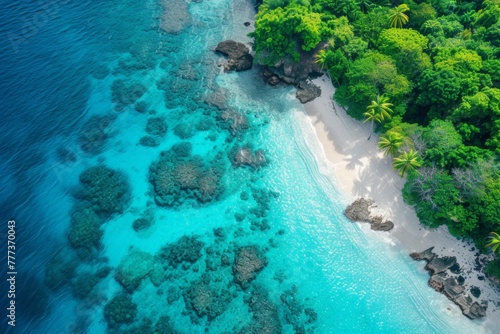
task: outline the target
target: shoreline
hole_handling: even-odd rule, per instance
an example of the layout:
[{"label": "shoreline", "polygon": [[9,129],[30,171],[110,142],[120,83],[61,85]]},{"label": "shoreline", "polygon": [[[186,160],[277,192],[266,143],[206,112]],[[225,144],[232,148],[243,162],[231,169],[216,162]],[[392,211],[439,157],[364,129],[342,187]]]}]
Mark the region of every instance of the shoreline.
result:
[{"label": "shoreline", "polygon": [[[374,133],[368,141],[370,126],[352,118],[332,99],[335,89],[326,75],[314,80],[313,83],[321,88],[321,96],[310,102],[304,104],[304,111],[310,121],[328,164],[329,173],[335,176],[334,183],[350,204],[355,199],[361,197],[374,199],[376,207],[372,212],[394,222],[394,228],[388,232],[373,232],[383,237],[387,236],[406,253],[419,252],[434,246],[434,252],[439,256],[455,256],[462,270],[461,275],[465,277],[464,285],[468,288],[475,286],[480,288],[481,294],[477,301],[488,300],[488,306],[485,318],[476,322],[492,331],[500,327],[500,309],[494,304],[500,300],[500,294],[483,274],[475,269],[478,251],[472,243],[459,240],[450,234],[444,226],[432,230],[420,224],[413,207],[405,204],[401,193],[405,182],[392,167],[392,158],[384,156],[377,146],[379,135]],[[457,305],[449,301],[451,305],[461,312]],[[423,262],[415,262],[416,266],[424,266]],[[479,258],[486,257],[480,254]]]}]

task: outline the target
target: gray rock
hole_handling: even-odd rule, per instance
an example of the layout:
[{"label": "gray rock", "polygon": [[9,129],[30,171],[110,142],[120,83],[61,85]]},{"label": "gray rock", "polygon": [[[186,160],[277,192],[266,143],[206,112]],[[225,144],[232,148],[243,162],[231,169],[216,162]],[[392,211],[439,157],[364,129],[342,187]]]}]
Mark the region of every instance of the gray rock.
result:
[{"label": "gray rock", "polygon": [[348,219],[354,222],[370,222],[370,212],[369,208],[375,201],[363,198],[359,198],[347,207],[344,214]]},{"label": "gray rock", "polygon": [[224,66],[225,71],[242,71],[247,70],[251,68],[253,64],[253,56],[249,53],[249,49],[245,44],[241,43],[231,40],[226,40],[218,44],[215,50],[227,56],[228,60]]},{"label": "gray rock", "polygon": [[373,200],[363,198],[359,198],[349,205],[344,212],[344,215],[350,220],[354,222],[365,222],[370,223],[372,230],[379,231],[387,231],[391,230],[394,226],[393,222],[388,220],[383,222],[383,217],[379,216],[371,217],[370,214],[370,207],[374,204]]},{"label": "gray rock", "polygon": [[435,274],[440,273],[445,271],[451,267],[456,263],[456,257],[450,257],[446,256],[442,257],[434,256],[431,260],[425,267],[431,274]]},{"label": "gray rock", "polygon": [[431,251],[435,248],[433,247],[431,247],[419,253],[415,252],[410,254],[410,257],[412,257],[412,259],[419,261],[424,260],[428,262],[429,262],[437,255]]},{"label": "gray rock", "polygon": [[377,231],[387,231],[391,230],[394,226],[394,224],[390,221],[388,219],[388,221],[377,223],[372,223],[371,225],[371,229]]},{"label": "gray rock", "polygon": [[429,286],[433,288],[435,290],[439,292],[442,292],[443,290],[445,281],[447,277],[445,274],[435,274],[437,275],[432,275],[428,282]]},{"label": "gray rock", "polygon": [[321,88],[309,82],[303,81],[301,81],[298,86],[298,91],[297,89],[296,96],[300,101],[303,104],[311,101],[320,96],[321,96]]},{"label": "gray rock", "polygon": [[465,293],[465,287],[457,282],[457,280],[453,277],[449,277],[446,271],[451,267],[456,264],[456,258],[447,256],[439,257],[434,253],[432,252],[433,248],[432,247],[420,253],[413,253],[409,255],[415,260],[424,260],[428,262],[425,268],[431,275],[431,276],[427,284],[435,290],[444,294],[449,299],[461,308],[463,314],[472,319],[481,318],[485,316],[485,308],[478,303],[473,301],[469,295]]},{"label": "gray rock", "polygon": [[478,303],[476,302],[475,302],[470,306],[469,311],[469,313],[465,315],[472,319],[481,318],[486,316],[486,312],[485,308]]},{"label": "gray rock", "polygon": [[450,299],[454,301],[458,296],[462,294],[465,290],[464,286],[458,284],[455,278],[449,277],[451,278],[447,278],[444,282],[443,289],[444,294]]}]

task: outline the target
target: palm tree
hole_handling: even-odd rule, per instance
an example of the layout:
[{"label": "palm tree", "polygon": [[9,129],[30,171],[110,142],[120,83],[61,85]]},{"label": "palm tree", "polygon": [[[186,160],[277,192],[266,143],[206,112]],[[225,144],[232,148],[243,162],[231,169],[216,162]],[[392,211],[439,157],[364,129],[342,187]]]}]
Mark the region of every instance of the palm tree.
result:
[{"label": "palm tree", "polygon": [[408,152],[404,152],[398,157],[394,158],[393,163],[394,168],[398,171],[400,176],[404,176],[404,174],[411,170],[414,170],[421,166],[420,158],[417,152],[412,149]]},{"label": "palm tree", "polygon": [[402,4],[390,10],[389,22],[391,27],[396,28],[401,28],[404,24],[408,23],[409,19],[407,15],[404,13],[410,10],[407,4]]},{"label": "palm tree", "polygon": [[370,134],[367,140],[370,140],[371,136],[373,132],[374,122],[376,121],[380,123],[382,121],[379,114],[376,113],[374,109],[369,109],[363,114],[365,117],[364,123],[365,122],[371,121],[370,130]]},{"label": "palm tree", "polygon": [[321,49],[315,56],[315,63],[319,64],[321,66],[321,70],[323,70],[326,65],[328,58],[329,54],[328,53],[325,49]]},{"label": "palm tree", "polygon": [[486,239],[490,242],[485,246],[487,247],[491,247],[492,251],[500,254],[500,236],[499,234],[495,232],[491,232],[489,237]]},{"label": "palm tree", "polygon": [[378,145],[379,150],[380,149],[385,149],[384,154],[387,155],[396,155],[398,149],[402,146],[403,142],[403,136],[395,132],[388,132],[380,138]]},{"label": "palm tree", "polygon": [[364,122],[371,121],[371,125],[370,134],[367,140],[370,140],[373,130],[374,121],[381,123],[383,120],[392,118],[390,115],[393,111],[389,108],[394,105],[388,102],[388,98],[384,96],[377,96],[377,99],[371,102],[371,104],[366,108],[367,110],[363,115],[366,117]]}]

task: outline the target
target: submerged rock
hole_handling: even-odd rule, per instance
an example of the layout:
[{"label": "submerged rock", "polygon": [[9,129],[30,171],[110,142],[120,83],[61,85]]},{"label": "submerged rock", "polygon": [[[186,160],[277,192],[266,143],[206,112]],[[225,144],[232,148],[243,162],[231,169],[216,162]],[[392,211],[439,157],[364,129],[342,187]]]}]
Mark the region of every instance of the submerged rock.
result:
[{"label": "submerged rock", "polygon": [[191,17],[189,11],[188,4],[183,0],[163,0],[162,2],[163,12],[161,16],[160,23],[160,28],[168,33],[174,34],[178,34],[191,23]]},{"label": "submerged rock", "polygon": [[139,286],[141,282],[153,269],[154,259],[152,255],[145,252],[138,252],[133,252],[123,259],[118,268],[115,274],[115,278],[129,293],[133,293]]},{"label": "submerged rock", "polygon": [[247,70],[251,68],[253,63],[253,56],[249,53],[249,49],[245,44],[241,43],[231,40],[226,40],[218,44],[215,50],[227,56],[228,60],[224,65],[225,71],[242,71]]},{"label": "submerged rock", "polygon": [[209,321],[213,320],[224,312],[227,308],[232,299],[231,294],[226,290],[222,290],[211,286],[210,282],[213,281],[207,274],[200,280],[192,283],[186,291],[185,290],[184,298],[187,309],[195,311],[195,312],[198,317],[202,317],[206,316]]},{"label": "submerged rock", "polygon": [[237,334],[281,334],[283,330],[277,307],[269,298],[267,292],[262,289],[255,289],[249,297],[245,299],[245,302],[249,307],[253,315],[250,324],[241,329]]},{"label": "submerged rock", "polygon": [[231,162],[236,167],[245,166],[249,166],[254,168],[258,168],[267,164],[267,161],[263,150],[256,150],[255,152],[249,147],[244,147],[237,149]]},{"label": "submerged rock", "polygon": [[148,89],[139,83],[126,84],[124,80],[118,79],[113,82],[112,87],[112,100],[115,104],[116,111],[121,111],[127,106],[135,103]]},{"label": "submerged rock", "polygon": [[87,121],[85,123],[82,128],[79,139],[80,146],[83,151],[90,154],[97,154],[101,152],[104,145],[106,141],[109,137],[109,129],[110,124],[114,121],[115,117],[109,116],[93,116]]},{"label": "submerged rock", "polygon": [[227,109],[220,112],[218,116],[220,126],[224,129],[228,129],[232,135],[238,135],[245,130],[249,129],[249,124],[248,119],[245,115],[233,110]]},{"label": "submerged rock", "polygon": [[159,258],[166,262],[166,264],[171,266],[175,268],[179,265],[185,262],[191,264],[196,262],[201,256],[201,251],[204,246],[203,242],[194,237],[183,236],[176,242],[163,247],[158,254]]},{"label": "submerged rock", "polygon": [[109,327],[113,328],[117,328],[124,324],[129,324],[133,323],[137,314],[137,304],[134,303],[129,295],[123,293],[116,296],[109,302],[105,305],[104,310],[104,317],[107,322]]},{"label": "submerged rock", "polygon": [[248,288],[251,281],[255,279],[257,273],[263,269],[267,264],[267,260],[263,254],[254,246],[249,246],[247,247],[242,247],[238,249],[236,254],[235,261],[233,267],[233,271],[235,282],[237,283],[244,289]]}]

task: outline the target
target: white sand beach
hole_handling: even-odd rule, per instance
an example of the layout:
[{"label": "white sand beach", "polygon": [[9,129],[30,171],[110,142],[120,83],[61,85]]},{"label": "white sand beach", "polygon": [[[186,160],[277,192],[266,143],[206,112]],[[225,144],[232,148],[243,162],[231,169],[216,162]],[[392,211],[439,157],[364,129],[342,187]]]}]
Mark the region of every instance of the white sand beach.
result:
[{"label": "white sand beach", "polygon": [[[322,89],[322,96],[304,105],[308,116],[324,151],[324,157],[329,161],[328,165],[336,179],[332,180],[344,194],[350,204],[357,197],[372,198],[375,202],[377,214],[394,222],[395,228],[388,232],[373,232],[366,228],[371,233],[387,233],[395,245],[408,253],[422,251],[435,245],[434,252],[440,255],[456,256],[466,279],[465,285],[469,287],[473,285],[481,289],[480,299],[488,299],[487,317],[479,322],[489,331],[494,332],[500,328],[500,309],[494,305],[500,301],[500,295],[488,279],[482,280],[477,278],[482,275],[473,270],[477,252],[472,244],[458,240],[449,234],[445,227],[431,230],[420,224],[413,208],[404,203],[401,191],[405,182],[392,167],[392,159],[383,155],[377,147],[379,137],[376,133],[368,140],[370,126],[354,119],[347,115],[344,109],[332,100],[334,88],[329,79],[324,76],[312,81]],[[450,309],[459,311],[458,307],[450,301]],[[423,267],[424,262],[414,264]]]}]

